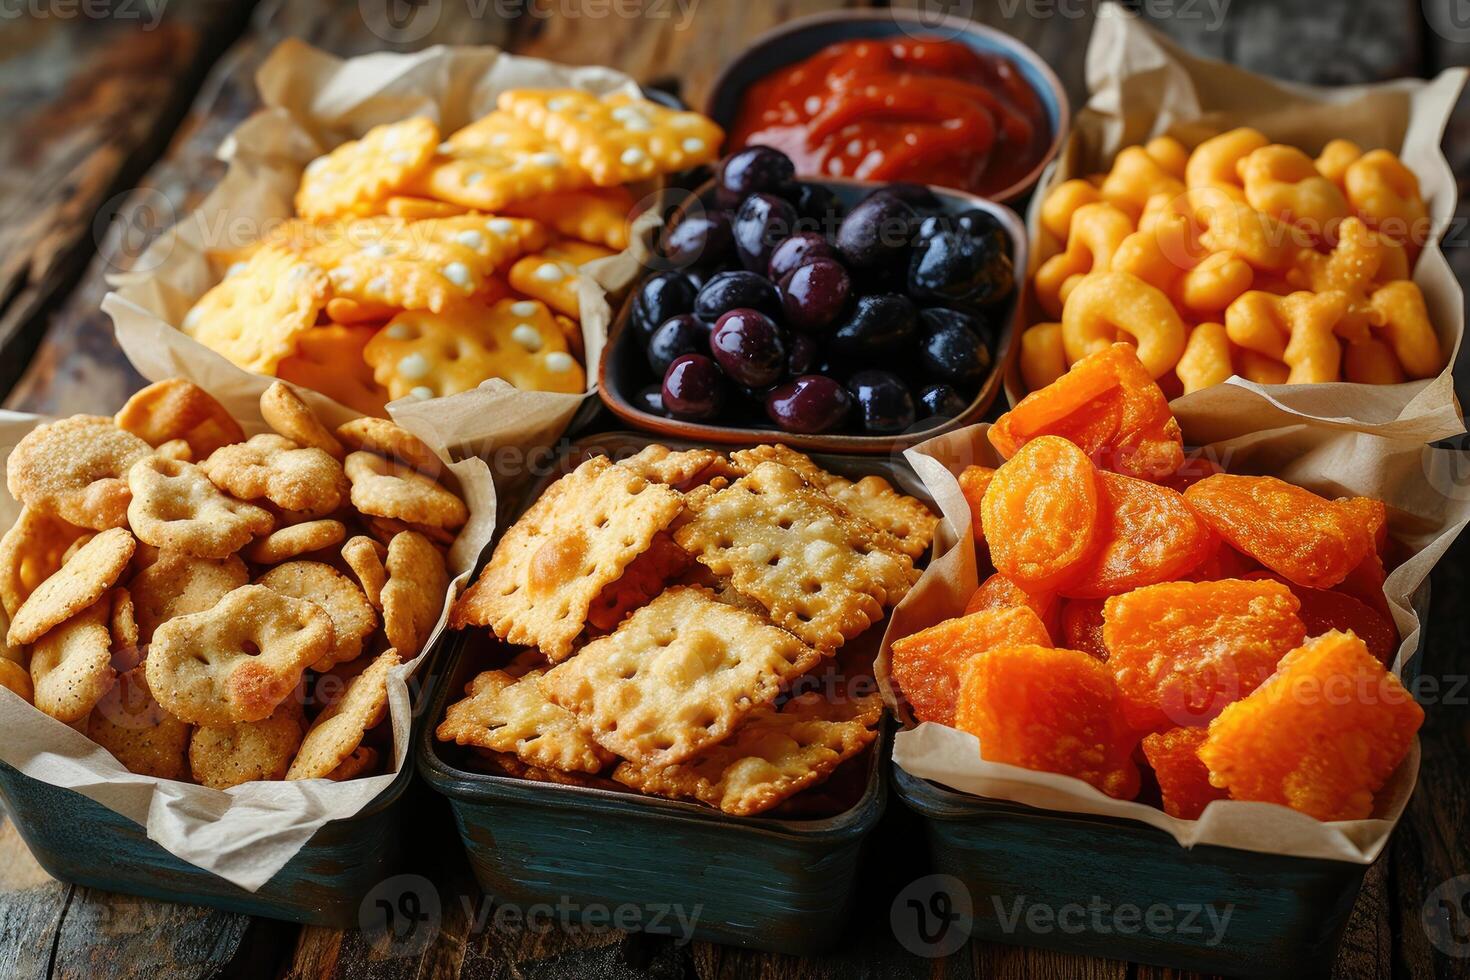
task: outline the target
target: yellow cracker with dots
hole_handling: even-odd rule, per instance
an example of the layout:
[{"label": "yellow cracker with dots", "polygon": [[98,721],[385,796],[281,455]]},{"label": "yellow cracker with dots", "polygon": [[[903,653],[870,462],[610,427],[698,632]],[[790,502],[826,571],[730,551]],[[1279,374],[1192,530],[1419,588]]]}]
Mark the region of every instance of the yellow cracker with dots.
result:
[{"label": "yellow cracker with dots", "polygon": [[594,184],[604,187],[634,182],[714,161],[724,137],[722,129],[699,113],[673,110],[621,93],[598,96],[581,90],[562,89],[505,91],[498,97],[498,107],[545,134],[564,151],[577,167],[589,174]]},{"label": "yellow cracker with dots", "polygon": [[638,474],[601,456],[589,459],[556,483],[508,530],[478,580],[455,604],[451,624],[457,629],[470,625],[489,626],[500,638],[514,644],[537,646],[553,663],[567,659],[585,626],[592,604],[605,587],[620,578],[627,567],[650,547],[654,536],[668,527],[684,507],[679,494],[668,487],[650,483]]},{"label": "yellow cracker with dots", "polygon": [[229,276],[205,293],[183,319],[182,331],[247,371],[270,374],[294,349],[298,338],[315,324],[331,290],[327,274],[315,264],[278,246],[268,245],[258,250],[239,272]]},{"label": "yellow cracker with dots", "polygon": [[388,197],[384,205],[384,213],[390,216],[408,220],[417,220],[450,217],[469,213],[469,209],[459,205],[427,198],[399,195]]},{"label": "yellow cracker with dots", "polygon": [[364,359],[363,351],[379,328],[372,326],[329,324],[308,330],[298,338],[295,353],[279,362],[276,373],[281,379],[324,394],[343,405],[366,415],[381,417],[386,414],[387,391],[376,382],[371,368]]},{"label": "yellow cracker with dots", "polygon": [[489,270],[494,271],[523,254],[544,248],[548,242],[548,235],[542,223],[527,217],[509,217],[494,215],[467,214],[461,216],[423,220],[411,223],[405,231],[408,235],[447,245],[462,247],[474,252]]},{"label": "yellow cracker with dots", "polygon": [[505,208],[506,214],[535,219],[561,235],[584,242],[597,244],[618,251],[628,248],[631,214],[636,203],[631,194],[622,186],[602,188],[590,188],[560,192],[514,203]]},{"label": "yellow cracker with dots", "polygon": [[554,142],[505,113],[493,113],[455,134],[439,148],[422,172],[411,183],[407,193],[483,212],[498,212],[510,203],[588,185],[589,179]]},{"label": "yellow cracker with dots", "polygon": [[573,713],[584,730],[605,749],[630,761],[657,767],[675,764],[726,738],[757,707],[774,702],[784,686],[820,663],[822,655],[794,636],[754,614],[720,602],[706,589],[674,586],[629,617],[612,634],[589,643],[577,656],[549,671],[540,684],[550,700]]},{"label": "yellow cracker with dots", "polygon": [[467,698],[450,706],[436,732],[438,739],[515,755],[526,763],[559,771],[598,773],[614,760],[612,756],[582,731],[572,713],[549,700],[540,683],[546,671],[536,668],[517,678],[501,670],[486,671],[476,676],[467,688]]},{"label": "yellow cracker with dots", "polygon": [[427,309],[439,311],[478,292],[495,267],[482,254],[451,241],[435,240],[431,234],[416,230],[423,222],[407,224],[391,220],[368,219],[347,229],[347,233],[308,251],[306,257],[324,269],[336,298],[351,300],[369,309]]},{"label": "yellow cracker with dots", "polygon": [[676,541],[716,575],[729,578],[734,589],[764,605],[774,622],[828,653],[857,636],[882,619],[885,607],[897,603],[918,578],[910,557],[884,547],[877,530],[804,481],[794,469],[766,461],[728,487],[701,497],[694,518],[674,532]]},{"label": "yellow cracker with dots", "polygon": [[871,475],[854,482],[824,469],[807,456],[784,445],[774,444],[733,452],[730,461],[742,472],[748,472],[761,462],[776,462],[795,470],[806,482],[831,496],[854,514],[892,536],[893,541],[902,552],[916,559],[926,554],[940,519],[923,501],[899,493],[882,477]]},{"label": "yellow cracker with dots", "polygon": [[814,692],[790,699],[778,709],[769,706],[758,709],[733,737],[680,764],[661,767],[625,762],[613,772],[613,780],[642,792],[677,799],[695,799],[733,815],[748,816],[764,812],[792,796],[827,779],[844,762],[860,753],[876,739],[883,706],[877,696],[830,703]]},{"label": "yellow cracker with dots", "polygon": [[586,390],[586,372],[570,352],[564,331],[544,305],[531,300],[506,299],[487,309],[461,305],[438,313],[421,310],[401,312],[366,345],[363,355],[379,384],[385,386],[393,399],[408,397],[442,397],[471,390],[490,378],[502,378],[520,389],[579,394]]},{"label": "yellow cracker with dots", "polygon": [[375,127],[358,140],[346,142],[306,166],[295,200],[297,212],[306,219],[320,220],[344,214],[363,213],[404,188],[414,176],[428,165],[440,140],[437,126],[428,118],[417,117]]},{"label": "yellow cracker with dots", "polygon": [[510,285],[518,292],[543,302],[557,311],[570,317],[580,319],[580,303],[576,287],[581,265],[614,254],[611,250],[584,242],[561,240],[537,253],[525,256],[512,265],[508,274]]}]

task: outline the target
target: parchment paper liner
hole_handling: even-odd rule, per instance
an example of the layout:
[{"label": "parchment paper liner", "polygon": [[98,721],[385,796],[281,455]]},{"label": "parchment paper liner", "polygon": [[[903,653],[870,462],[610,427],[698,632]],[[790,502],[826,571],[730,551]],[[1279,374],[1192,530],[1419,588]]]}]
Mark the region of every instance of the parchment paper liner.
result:
[{"label": "parchment paper liner", "polygon": [[[1453,171],[1439,143],[1466,77],[1465,68],[1448,69],[1432,80],[1402,79],[1367,85],[1322,88],[1275,81],[1214,60],[1193,56],[1112,3],[1101,6],[1085,59],[1089,101],[1077,114],[1057,161],[1043,176],[1027,213],[1033,270],[1058,251],[1058,242],[1040,228],[1039,208],[1049,190],[1066,179],[1106,171],[1118,150],[1164,133],[1174,136],[1191,148],[1212,135],[1248,124],[1275,141],[1295,145],[1314,157],[1331,138],[1350,138],[1366,149],[1383,147],[1397,152],[1417,177],[1436,233],[1449,229],[1459,194]],[[1291,416],[1304,416],[1397,438],[1433,441],[1465,430],[1451,375],[1465,328],[1463,292],[1442,252],[1436,236],[1423,250],[1413,272],[1449,360],[1439,377],[1389,386],[1337,383],[1263,386],[1239,378],[1175,399],[1173,407],[1182,422],[1229,418],[1263,400],[1281,410],[1276,425],[1290,424]],[[1042,319],[1033,305],[1028,325]],[[1022,387],[1016,372],[1012,387]]]},{"label": "parchment paper liner", "polygon": [[[571,67],[505,53],[494,47],[435,46],[413,54],[379,53],[343,60],[291,38],[275,48],[256,75],[264,107],[240,124],[222,144],[218,156],[229,163],[226,175],[198,208],[149,245],[128,272],[109,277],[116,291],[106,296],[101,307],[113,318],[118,341],[134,367],[151,380],[179,374],[213,389],[226,377],[246,378],[250,374],[176,329],[190,307],[217,279],[206,252],[241,246],[260,237],[293,213],[292,201],[303,167],[315,157],[379,124],[419,115],[434,118],[445,135],[492,110],[499,92],[516,87],[574,87],[596,92],[639,92],[636,83],[623,73],[600,67]],[[642,266],[662,209],[652,205],[635,220],[629,249],[584,265],[578,283],[588,388],[583,395],[511,390],[494,398],[494,413],[472,392],[417,404],[415,417],[441,416],[444,439],[449,447],[528,446],[557,437],[595,386],[596,369],[612,315],[607,296],[630,285]],[[660,199],[653,185],[633,189],[650,204]]]},{"label": "parchment paper liner", "polygon": [[[941,508],[947,527],[936,546],[936,558],[893,615],[878,662],[879,684],[890,707],[911,727],[895,736],[894,761],[910,773],[961,791],[1047,809],[1118,817],[1147,823],[1172,835],[1182,845],[1211,844],[1267,853],[1370,863],[1380,851],[1413,792],[1419,763],[1418,743],[1378,797],[1373,820],[1323,823],[1279,805],[1234,801],[1214,802],[1199,821],[1178,820],[1149,805],[1113,800],[1079,779],[982,761],[976,737],[932,722],[913,726],[888,680],[890,642],[960,613],[979,582],[971,532],[970,511],[954,475],[971,463],[995,466],[1002,461],[987,439],[988,423],[945,434],[907,450],[906,456]],[[1419,646],[1421,625],[1412,602],[1432,569],[1470,519],[1469,454],[1387,439],[1310,420],[1284,428],[1260,429],[1275,411],[1264,401],[1255,402],[1256,413],[1234,418],[1235,437],[1208,444],[1214,458],[1231,472],[1273,475],[1329,496],[1360,495],[1382,498],[1389,506],[1390,534],[1413,555],[1388,576],[1385,589],[1402,640],[1394,667],[1400,671]]]}]

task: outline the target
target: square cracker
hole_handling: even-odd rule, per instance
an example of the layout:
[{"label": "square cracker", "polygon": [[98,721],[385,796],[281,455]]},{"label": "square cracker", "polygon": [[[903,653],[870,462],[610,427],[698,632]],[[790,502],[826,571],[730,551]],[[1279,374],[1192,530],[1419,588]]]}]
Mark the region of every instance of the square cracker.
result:
[{"label": "square cracker", "polygon": [[940,518],[921,501],[899,493],[882,477],[871,475],[854,482],[824,469],[803,453],[775,443],[731,453],[732,464],[742,472],[748,472],[761,462],[776,462],[795,470],[808,483],[826,493],[853,513],[891,536],[898,549],[916,560],[926,554]]},{"label": "square cracker", "polygon": [[791,634],[750,613],[720,602],[708,590],[675,586],[630,617],[612,634],[588,644],[574,659],[551,670],[541,683],[550,700],[570,710],[592,738],[611,752],[642,765],[657,767],[676,763],[727,737],[751,711],[776,699],[784,685],[819,664],[821,655]]},{"label": "square cracker", "polygon": [[675,798],[692,798],[738,816],[759,814],[801,791],[826,779],[842,762],[858,754],[875,739],[883,705],[876,695],[842,703],[831,703],[813,692],[788,700],[779,710],[768,705],[753,713],[733,737],[680,764],[659,768],[625,761],[613,773],[614,780],[645,793]]},{"label": "square cracker", "polygon": [[508,113],[493,112],[451,136],[409,184],[405,192],[484,212],[496,212],[511,203],[588,185],[589,177],[554,142]]},{"label": "square cracker", "polygon": [[734,588],[764,605],[774,622],[828,653],[883,619],[884,607],[897,603],[918,578],[909,556],[883,548],[880,532],[807,483],[793,469],[766,461],[728,487],[691,502],[696,516],[675,532],[676,541],[718,576],[728,577]]},{"label": "square cracker", "polygon": [[481,575],[454,607],[452,626],[487,625],[508,643],[537,646],[553,663],[566,659],[584,628],[592,601],[649,547],[654,535],[671,524],[683,507],[679,494],[666,486],[652,484],[634,472],[597,455],[581,464],[575,471],[559,480],[507,531]]},{"label": "square cracker", "polygon": [[572,713],[548,700],[540,682],[546,671],[536,668],[517,678],[501,670],[484,671],[471,681],[465,699],[450,706],[436,732],[438,739],[511,754],[530,765],[568,772],[598,773],[614,758],[583,733]]},{"label": "square cracker", "polygon": [[535,128],[559,146],[577,167],[589,174],[594,184],[605,187],[641,180],[690,168],[716,159],[725,134],[717,125],[696,112],[671,110],[651,102],[619,93],[597,96],[585,91],[568,89],[510,90],[498,97],[499,108]]},{"label": "square cracker", "polygon": [[278,364],[294,351],[298,337],[313,327],[331,289],[326,273],[316,265],[276,245],[260,247],[243,267],[207,291],[184,317],[182,331],[247,371],[273,374]]},{"label": "square cracker", "polygon": [[666,484],[683,491],[718,476],[733,476],[738,472],[730,467],[722,454],[713,449],[699,448],[677,451],[660,444],[650,444],[635,454],[619,461],[620,465],[631,468],[652,482]]}]

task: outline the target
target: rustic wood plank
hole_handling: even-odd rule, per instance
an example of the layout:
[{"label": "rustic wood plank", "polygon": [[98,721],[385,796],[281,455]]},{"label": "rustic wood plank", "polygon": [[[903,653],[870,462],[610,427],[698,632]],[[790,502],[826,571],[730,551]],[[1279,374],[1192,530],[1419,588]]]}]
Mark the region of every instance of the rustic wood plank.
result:
[{"label": "rustic wood plank", "polygon": [[169,904],[77,887],[72,893],[56,941],[51,976],[60,980],[99,978],[151,980],[162,977],[214,976],[237,958],[252,921],[247,917],[205,908]]},{"label": "rustic wood plank", "polygon": [[95,250],[94,217],[120,192],[131,186],[164,146],[200,76],[222,48],[242,28],[251,4],[216,0],[166,5],[161,20],[154,24],[144,5],[120,6],[103,18],[7,17],[0,38],[0,109],[7,121],[0,142],[0,243],[0,393],[9,390],[42,337],[48,312],[70,291]]},{"label": "rustic wood plank", "polygon": [[9,820],[0,808],[0,975],[26,980],[39,980],[48,976],[53,951],[72,887],[54,880],[39,866]]}]

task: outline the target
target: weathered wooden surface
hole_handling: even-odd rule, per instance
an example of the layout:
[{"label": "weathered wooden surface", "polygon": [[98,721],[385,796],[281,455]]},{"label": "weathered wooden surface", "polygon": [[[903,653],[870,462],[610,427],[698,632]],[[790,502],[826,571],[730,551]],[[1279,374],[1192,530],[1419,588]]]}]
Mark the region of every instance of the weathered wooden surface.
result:
[{"label": "weathered wooden surface", "polygon": [[[0,393],[20,372],[29,345],[11,346],[10,337],[45,338],[5,405],[43,412],[112,411],[140,381],[127,367],[98,308],[108,272],[123,268],[162,227],[155,215],[186,212],[221,176],[214,152],[221,138],[254,108],[253,71],[280,38],[296,35],[339,55],[447,43],[493,43],[558,61],[614,64],[699,106],[718,67],[763,29],[802,14],[845,5],[837,0],[702,0],[689,20],[675,3],[644,4],[668,16],[625,19],[597,0],[529,4],[573,13],[561,19],[499,16],[527,4],[382,0],[262,0],[243,35],[216,61],[222,40],[240,33],[247,3],[197,2],[168,4],[164,28],[142,33],[134,23],[0,23],[0,101],[9,121],[0,146]],[[484,901],[470,881],[444,801],[423,790],[412,795],[410,867],[434,881],[444,913],[434,940],[414,956],[385,959],[362,933],[290,925],[101,893],[54,882],[37,866],[10,825],[0,821],[0,976],[394,978],[835,978],[839,977],[1166,978],[1177,972],[976,942],[941,962],[909,956],[893,938],[887,912],[895,891],[923,870],[892,862],[917,844],[912,820],[894,803],[861,886],[862,901],[841,945],[831,955],[805,960],[612,932],[588,935],[499,930],[480,921]],[[1433,73],[1445,65],[1470,63],[1470,22],[1451,0],[1390,0],[1369,6],[1257,0],[1137,4],[1189,49],[1298,81],[1344,83]],[[1470,872],[1464,833],[1470,825],[1466,691],[1428,706],[1422,786],[1386,856],[1369,873],[1334,972],[1339,978],[1470,977],[1470,960],[1438,953],[1419,923],[1420,908],[1436,886]],[[894,0],[892,5],[957,10],[1018,35],[1043,53],[1078,100],[1093,5],[1062,0]],[[1451,680],[1470,675],[1465,606],[1470,542],[1461,542],[1435,575],[1428,673]],[[1463,181],[1470,173],[1470,111],[1463,107],[1451,124],[1446,147]],[[122,219],[106,236],[93,236],[92,215],[108,200]],[[1449,253],[1457,268],[1470,273],[1464,232]]]}]

